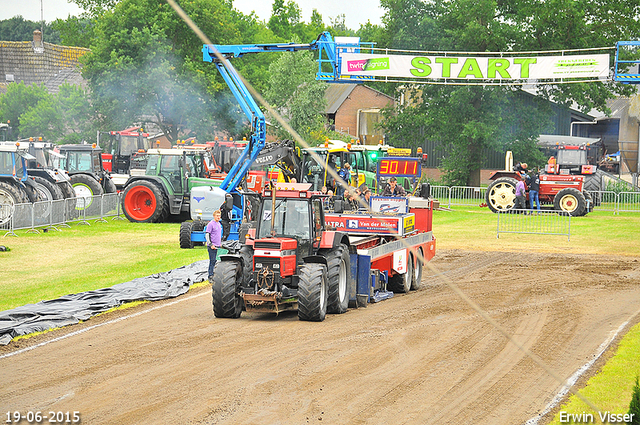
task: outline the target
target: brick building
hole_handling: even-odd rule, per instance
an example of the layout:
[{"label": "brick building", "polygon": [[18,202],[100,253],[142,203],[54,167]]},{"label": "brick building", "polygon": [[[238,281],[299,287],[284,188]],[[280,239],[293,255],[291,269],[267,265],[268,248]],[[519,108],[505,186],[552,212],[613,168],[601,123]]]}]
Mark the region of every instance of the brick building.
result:
[{"label": "brick building", "polygon": [[329,124],[337,131],[350,136],[375,143],[383,137],[382,131],[376,128],[375,124],[381,120],[380,109],[394,106],[395,102],[393,98],[372,88],[358,84],[330,84],[325,94],[327,102],[327,107],[325,111]]},{"label": "brick building", "polygon": [[79,59],[83,54],[89,51],[89,49],[77,47],[63,46],[43,42],[41,31],[35,30],[32,41],[18,42],[0,41],[0,94],[6,93],[8,84],[22,82],[26,85],[37,84],[44,84],[48,91],[53,94],[57,93],[60,85],[66,82],[70,84],[79,85],[86,88],[86,82],[81,75]]}]

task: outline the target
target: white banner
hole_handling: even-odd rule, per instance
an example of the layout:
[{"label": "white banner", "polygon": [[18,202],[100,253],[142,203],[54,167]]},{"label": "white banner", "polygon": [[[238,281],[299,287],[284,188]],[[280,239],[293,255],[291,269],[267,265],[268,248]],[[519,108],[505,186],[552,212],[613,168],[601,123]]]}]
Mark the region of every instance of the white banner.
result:
[{"label": "white banner", "polygon": [[605,79],[609,77],[609,54],[560,56],[516,57],[480,57],[434,56],[384,55],[375,54],[341,53],[341,75],[441,79],[446,78],[472,80],[521,80],[571,78],[598,78]]}]

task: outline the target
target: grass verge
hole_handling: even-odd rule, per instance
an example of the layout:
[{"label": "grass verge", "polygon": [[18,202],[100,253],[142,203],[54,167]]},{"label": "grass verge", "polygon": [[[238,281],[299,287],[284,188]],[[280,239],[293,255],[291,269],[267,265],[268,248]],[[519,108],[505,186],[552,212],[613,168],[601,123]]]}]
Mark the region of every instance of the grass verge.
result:
[{"label": "grass verge", "polygon": [[[640,373],[640,324],[635,324],[620,342],[614,356],[604,365],[600,371],[587,382],[586,386],[578,392],[591,401],[604,412],[609,412],[613,414],[624,414],[628,412],[636,376]],[[550,423],[554,425],[567,422],[560,422],[560,412],[577,415],[590,412],[599,424],[598,412],[594,412],[581,400],[573,394],[562,407]]]}]

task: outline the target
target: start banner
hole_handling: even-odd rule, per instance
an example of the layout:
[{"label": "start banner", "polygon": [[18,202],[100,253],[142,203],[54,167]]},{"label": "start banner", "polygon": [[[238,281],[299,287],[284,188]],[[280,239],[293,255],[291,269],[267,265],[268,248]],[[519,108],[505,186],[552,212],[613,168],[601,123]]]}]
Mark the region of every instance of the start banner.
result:
[{"label": "start banner", "polygon": [[609,54],[559,56],[515,57],[483,57],[437,56],[384,55],[376,54],[341,53],[341,75],[438,79],[493,80],[501,81],[576,78],[605,79],[609,77]]}]

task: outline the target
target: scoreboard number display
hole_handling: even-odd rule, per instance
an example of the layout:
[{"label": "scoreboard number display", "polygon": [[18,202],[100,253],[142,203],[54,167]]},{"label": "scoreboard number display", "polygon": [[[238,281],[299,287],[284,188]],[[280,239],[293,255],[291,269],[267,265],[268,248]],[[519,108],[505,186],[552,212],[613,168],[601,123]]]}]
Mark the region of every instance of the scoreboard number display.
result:
[{"label": "scoreboard number display", "polygon": [[378,177],[389,177],[393,176],[398,177],[420,177],[421,173],[421,163],[419,158],[403,157],[405,158],[393,157],[384,157],[378,159],[377,170]]}]

